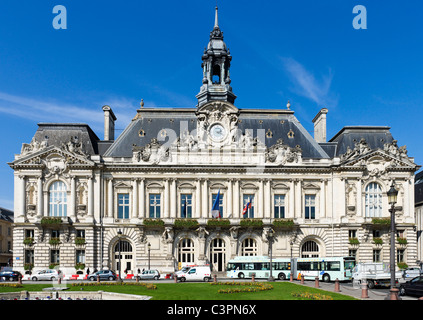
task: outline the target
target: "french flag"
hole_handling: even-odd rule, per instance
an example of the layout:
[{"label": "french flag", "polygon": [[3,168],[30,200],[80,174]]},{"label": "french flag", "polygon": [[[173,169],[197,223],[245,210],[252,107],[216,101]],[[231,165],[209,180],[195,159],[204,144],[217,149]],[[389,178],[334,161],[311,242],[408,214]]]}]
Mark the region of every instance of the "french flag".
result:
[{"label": "french flag", "polygon": [[212,211],[211,209],[211,214],[213,218],[221,218],[221,215],[219,210],[220,198],[220,188],[217,195],[217,196],[213,204]]},{"label": "french flag", "polygon": [[247,203],[244,208],[242,213],[244,218],[246,217],[248,210],[248,209],[252,207],[251,200],[251,199],[250,197]]}]

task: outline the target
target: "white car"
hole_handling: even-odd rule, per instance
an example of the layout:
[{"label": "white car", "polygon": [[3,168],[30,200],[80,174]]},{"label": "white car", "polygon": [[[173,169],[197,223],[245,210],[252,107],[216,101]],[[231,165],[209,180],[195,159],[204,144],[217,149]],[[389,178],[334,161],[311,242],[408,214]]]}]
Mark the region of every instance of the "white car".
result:
[{"label": "white car", "polygon": [[185,272],[177,273],[177,279],[181,281],[181,282],[188,281],[203,281],[207,282],[211,280],[212,276],[211,275],[211,270],[209,266],[194,266],[189,269],[189,270]]},{"label": "white car", "polygon": [[33,281],[44,280],[54,280],[59,279],[60,275],[60,274],[57,270],[53,269],[48,269],[46,270],[40,270],[35,273],[31,276],[31,280]]},{"label": "white car", "polygon": [[417,268],[409,268],[403,271],[403,278],[406,279],[411,279],[420,276],[422,273],[421,269]]}]

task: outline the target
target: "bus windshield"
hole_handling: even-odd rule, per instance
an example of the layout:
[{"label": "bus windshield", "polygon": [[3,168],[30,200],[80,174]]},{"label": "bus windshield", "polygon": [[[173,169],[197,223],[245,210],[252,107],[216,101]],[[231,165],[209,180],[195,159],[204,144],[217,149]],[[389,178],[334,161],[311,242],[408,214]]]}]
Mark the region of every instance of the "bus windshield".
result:
[{"label": "bus windshield", "polygon": [[352,270],[355,266],[355,264],[356,264],[354,259],[344,259],[344,269],[348,269]]}]

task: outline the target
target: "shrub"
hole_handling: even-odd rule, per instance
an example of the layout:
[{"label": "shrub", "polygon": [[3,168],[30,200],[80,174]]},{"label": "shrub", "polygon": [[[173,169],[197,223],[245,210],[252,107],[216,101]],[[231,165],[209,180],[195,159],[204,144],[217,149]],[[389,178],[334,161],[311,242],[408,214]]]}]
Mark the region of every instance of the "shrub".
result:
[{"label": "shrub", "polygon": [[273,226],[277,228],[292,228],[294,225],[294,221],[291,219],[278,219],[273,221]]},{"label": "shrub", "polygon": [[174,225],[175,227],[180,228],[194,228],[198,226],[198,222],[196,219],[192,219],[185,218],[181,219],[176,219]]},{"label": "shrub", "polygon": [[374,244],[378,244],[379,245],[383,244],[383,242],[382,238],[376,237],[374,237],[373,240]]},{"label": "shrub", "polygon": [[240,224],[243,227],[262,227],[263,223],[264,222],[260,219],[256,219],[252,218],[253,219],[241,219]]},{"label": "shrub", "polygon": [[358,238],[352,237],[354,238],[349,238],[349,244],[353,245],[357,245],[361,243],[359,242]]},{"label": "shrub", "polygon": [[145,226],[156,227],[163,227],[164,225],[164,221],[160,219],[146,218],[148,219],[144,219],[143,223]]},{"label": "shrub", "polygon": [[207,226],[216,227],[230,227],[231,224],[229,219],[209,219],[207,222]]},{"label": "shrub", "polygon": [[75,240],[75,245],[85,245],[85,242],[86,244],[85,238],[80,237],[76,237]]}]

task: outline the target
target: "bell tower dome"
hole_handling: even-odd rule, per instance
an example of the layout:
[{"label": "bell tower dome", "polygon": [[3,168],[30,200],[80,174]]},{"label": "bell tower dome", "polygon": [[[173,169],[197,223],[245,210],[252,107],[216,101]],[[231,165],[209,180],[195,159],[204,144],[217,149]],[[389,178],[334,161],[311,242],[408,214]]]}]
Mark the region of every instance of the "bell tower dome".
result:
[{"label": "bell tower dome", "polygon": [[197,108],[210,101],[226,101],[234,104],[236,97],[232,91],[230,75],[230,64],[232,57],[223,39],[223,32],[220,30],[218,22],[218,8],[216,5],[215,12],[215,22],[214,27],[210,34],[210,40],[202,56],[202,61],[203,75],[202,84],[200,91],[196,96],[198,100]]}]

